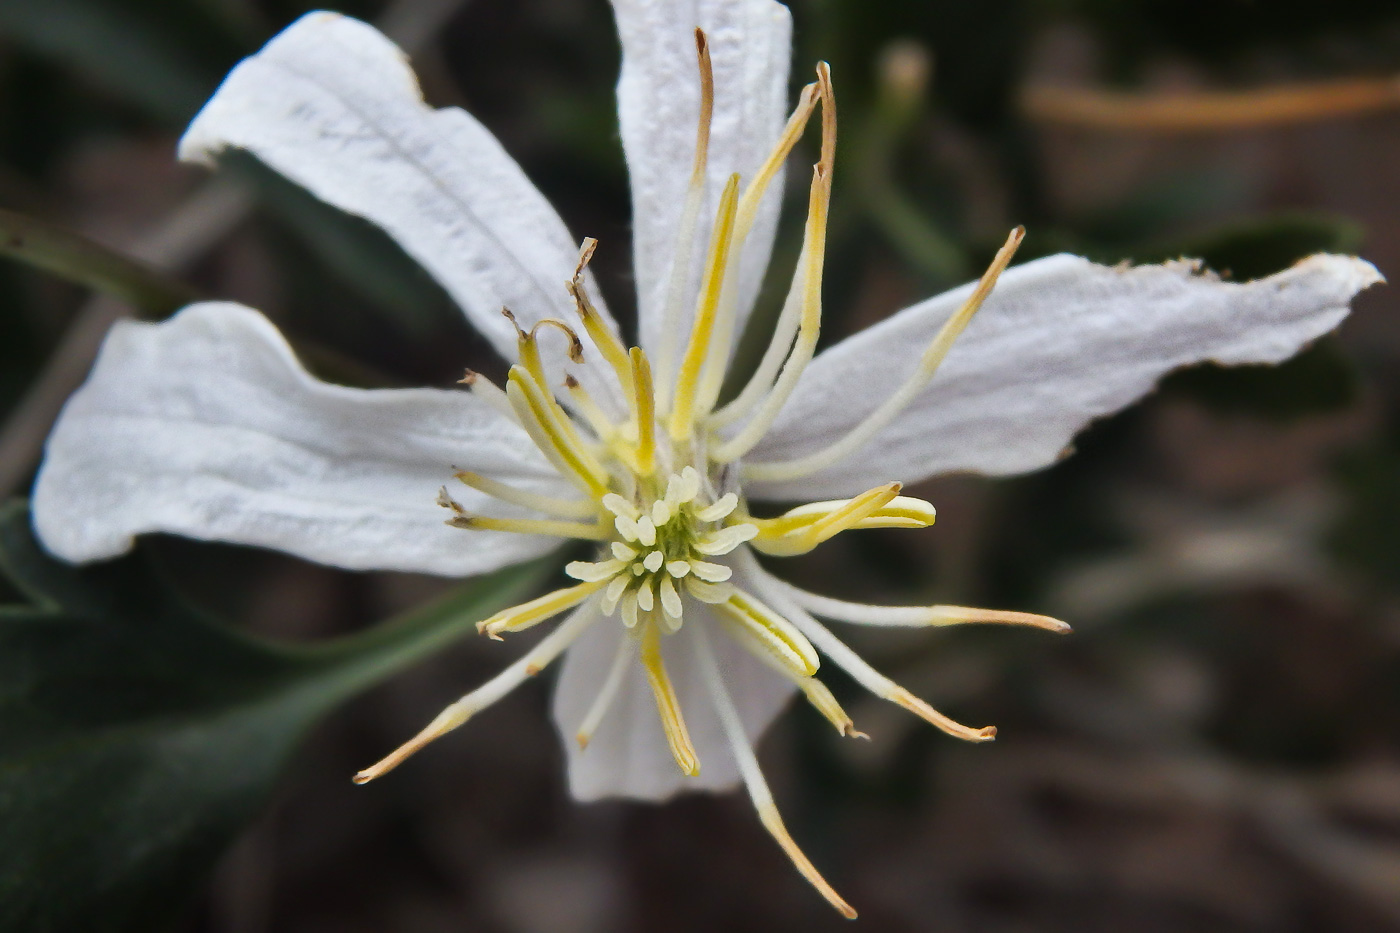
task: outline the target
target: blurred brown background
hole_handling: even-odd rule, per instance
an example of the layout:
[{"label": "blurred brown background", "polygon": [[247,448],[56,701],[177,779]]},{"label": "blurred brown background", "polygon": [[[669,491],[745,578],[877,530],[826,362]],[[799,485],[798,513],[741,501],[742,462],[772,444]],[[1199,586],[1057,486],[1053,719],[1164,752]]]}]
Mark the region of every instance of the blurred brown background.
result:
[{"label": "blurred brown background", "polygon": [[[1055,614],[1076,626],[1070,638],[1016,630],[852,633],[851,642],[883,670],[962,721],[1001,727],[995,744],[965,747],[833,675],[832,687],[872,742],[839,742],[810,710],[796,708],[769,733],[761,756],[795,836],[873,931],[1400,931],[1400,317],[1392,290],[1365,293],[1343,329],[1282,368],[1180,372],[1142,405],[1092,428],[1061,465],[1017,480],[946,477],[913,490],[940,510],[934,529],[847,535],[790,566],[791,578],[833,595],[887,602],[948,601]],[[1359,252],[1386,273],[1400,268],[1400,11],[1393,2],[1022,0],[1015,2],[796,0],[795,86],[819,57],[832,61],[842,118],[827,290],[829,341],[974,274],[1013,223],[1030,228],[1024,258],[1068,248],[1106,262],[1197,256],[1240,279],[1270,273],[1315,250]],[[529,685],[386,780],[358,789],[348,779],[522,649],[469,640],[352,704],[315,733],[265,815],[238,841],[188,915],[190,933],[749,931],[845,929],[767,838],[742,795],[682,798],[662,807],[569,801],[543,683]],[[75,229],[121,252],[142,255],[207,295],[234,298],[265,311],[286,330],[359,361],[376,384],[448,386],[464,368],[497,366],[434,284],[381,236],[245,163],[211,176],[173,161],[178,132],[230,66],[309,6],[271,0],[0,0],[0,205]],[[603,0],[361,0],[341,9],[383,24],[410,47],[430,102],[467,107],[501,138],[578,234],[602,241],[595,263],[614,308],[630,306],[627,190],[611,97],[619,53]],[[443,581],[392,575],[351,575],[252,550],[162,540],[156,545],[198,603],[265,635],[308,640],[363,627],[440,591]],[[0,274],[0,470],[8,494],[26,491],[45,427],[119,305],[16,262],[1,261]],[[800,234],[795,210],[780,234],[777,268],[786,271]]]}]

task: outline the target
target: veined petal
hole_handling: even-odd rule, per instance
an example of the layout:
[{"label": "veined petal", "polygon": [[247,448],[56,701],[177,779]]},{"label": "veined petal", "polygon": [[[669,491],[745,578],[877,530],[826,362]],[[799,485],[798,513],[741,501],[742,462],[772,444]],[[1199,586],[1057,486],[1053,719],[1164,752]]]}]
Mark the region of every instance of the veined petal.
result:
[{"label": "veined petal", "polygon": [[[180,158],[205,162],[228,146],[244,149],[323,200],[382,227],[447,289],[473,322],[507,360],[516,359],[516,329],[499,313],[505,305],[526,330],[545,317],[571,320],[572,302],[565,287],[578,261],[578,245],[556,213],[489,131],[460,108],[435,110],[426,105],[404,54],[371,26],[339,14],[322,12],[307,14],[234,69],[192,123],[180,143]],[[585,348],[586,371],[599,356],[591,345]]]},{"label": "veined petal", "polygon": [[[656,701],[635,656],[627,666],[611,706],[585,748],[580,749],[575,737],[604,683],[616,657],[619,638],[629,637],[620,625],[601,625],[592,627],[567,651],[553,702],[554,718],[567,753],[570,789],[575,798],[586,801],[612,796],[659,801],[686,790],[726,790],[741,780],[738,768],[707,692],[691,639],[682,636],[662,638],[665,662],[701,768],[696,777],[682,775],[670,751],[658,717]],[[797,689],[719,631],[716,621],[705,606],[687,600],[684,626],[703,625],[717,634],[712,643],[751,742],[755,742]]]},{"label": "veined petal", "polygon": [[[1352,296],[1382,279],[1372,265],[1357,258],[1318,254],[1268,278],[1241,284],[1223,281],[1184,262],[1135,267],[1106,267],[1069,254],[1050,257],[1009,269],[913,403],[851,456],[803,477],[764,478],[760,465],[744,488],[754,498],[790,499],[847,496],[891,478],[909,482],[948,471],[971,471],[1001,475],[1033,470],[1055,461],[1078,430],[1093,420],[1133,403],[1170,370],[1209,359],[1227,365],[1280,362],[1336,326],[1347,314]],[[828,350],[812,362],[771,432],[745,459],[746,466],[791,461],[827,447],[854,429],[911,374],[934,333],[971,293],[971,284],[911,307]]]},{"label": "veined petal", "polygon": [[[519,427],[468,392],[426,389],[362,390],[321,383],[306,373],[273,325],[252,309],[229,303],[194,304],[163,324],[121,322],[113,328],[85,385],[70,398],[49,440],[33,498],[35,526],[46,547],[64,559],[81,562],[113,557],[128,549],[137,533],[158,532],[276,548],[313,561],[353,569],[390,569],[458,576],[481,573],[543,553],[556,544],[556,538],[482,531],[467,534],[443,524],[448,515],[434,502],[454,463],[544,494],[569,496],[571,491],[542,458]],[[465,486],[455,494],[473,512],[523,514]]]},{"label": "veined petal", "polygon": [[[618,91],[621,132],[629,171],[633,205],[634,253],[642,346],[653,354],[660,345],[662,311],[677,245],[677,234],[693,164],[701,96],[693,29],[702,28],[708,37],[715,87],[704,196],[693,242],[704,247],[726,180],[736,171],[747,184],[779,138],[787,116],[787,88],[791,49],[791,19],[786,7],[771,0],[612,0],[624,53]],[[741,331],[767,266],[782,189],[780,175],[771,182],[739,260],[736,332]],[[701,272],[701,258],[695,255],[677,332],[688,334]]]}]

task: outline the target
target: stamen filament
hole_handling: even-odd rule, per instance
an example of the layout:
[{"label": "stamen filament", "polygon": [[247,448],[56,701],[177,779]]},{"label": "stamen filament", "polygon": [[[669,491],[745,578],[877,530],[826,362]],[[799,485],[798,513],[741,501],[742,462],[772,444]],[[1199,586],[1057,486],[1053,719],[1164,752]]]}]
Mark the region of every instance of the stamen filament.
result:
[{"label": "stamen filament", "polygon": [[[885,528],[924,528],[933,524],[936,516],[933,506],[925,500],[912,497],[898,496],[850,527],[854,529]],[[746,517],[745,520],[758,526],[762,535],[771,538],[791,533],[814,524],[845,504],[848,500],[830,500],[810,503],[794,508],[780,516],[768,519]]]},{"label": "stamen filament", "polygon": [[806,553],[843,531],[856,526],[896,498],[901,488],[900,483],[891,483],[873,489],[849,500],[829,513],[806,525],[800,525],[792,530],[774,534],[771,526],[766,534],[762,528],[752,544],[756,549],[774,556],[790,556]]},{"label": "stamen filament", "polygon": [[793,282],[800,275],[802,282],[801,314],[796,340],[776,380],[750,420],[735,438],[715,446],[710,458],[719,463],[727,463],[744,455],[764,436],[792,392],[814,353],[820,331],[822,308],[821,290],[824,265],[827,219],[830,201],[836,132],[835,100],[828,66],[821,62],[817,68],[822,100],[822,134],[821,159],[814,168],[809,197],[808,215],[804,235],[802,260]]},{"label": "stamen filament", "polygon": [[785,827],[746,735],[743,724],[723,680],[713,653],[702,627],[691,626],[702,673],[716,711],[749,794],[762,823],[802,875],[846,918],[855,919],[857,913],[827,882],[797,845]]},{"label": "stamen filament", "polygon": [[606,525],[554,520],[511,518],[501,518],[468,514],[461,514],[449,519],[447,523],[457,528],[491,530],[525,534],[535,534],[595,541],[606,541],[611,531]]},{"label": "stamen filament", "polygon": [[637,435],[636,454],[638,473],[649,475],[655,471],[656,459],[654,391],[651,368],[645,353],[640,347],[634,347],[629,350],[630,365],[635,395],[634,405],[637,421]]},{"label": "stamen filament", "polygon": [[691,777],[699,775],[700,764],[687,730],[673,686],[666,670],[660,649],[660,633],[655,625],[647,624],[641,634],[640,657],[650,686],[654,695],[665,734],[672,754],[683,773]]},{"label": "stamen filament", "polygon": [[885,606],[854,603],[814,594],[774,577],[767,581],[809,612],[835,620],[860,625],[902,627],[939,627],[976,623],[1013,625],[1037,628],[1060,634],[1068,633],[1071,629],[1066,622],[1047,616],[1020,612],[945,605],[917,606]]},{"label": "stamen filament", "polygon": [[556,590],[530,601],[507,609],[477,623],[477,631],[495,640],[501,640],[500,632],[516,632],[529,628],[554,616],[582,602],[591,594],[602,588],[607,580],[587,582]]},{"label": "stamen filament", "polygon": [[843,736],[869,738],[854,728],[853,721],[824,684],[815,677],[797,675],[792,668],[774,655],[771,650],[746,627],[720,616],[727,635],[763,664],[801,689],[811,703]]},{"label": "stamen filament", "polygon": [[774,601],[798,630],[827,657],[873,694],[902,706],[949,735],[973,742],[991,741],[996,735],[996,727],[972,728],[956,722],[877,671],[792,600],[786,598],[782,590],[772,584],[773,578],[759,567],[752,558],[748,558],[751,565],[750,576],[766,597]]},{"label": "stamen filament", "polygon": [[572,374],[566,375],[565,386],[570,395],[575,408],[583,417],[600,441],[607,445],[616,435],[618,427],[606,413],[587,390]]},{"label": "stamen filament", "polygon": [[679,369],[669,427],[671,438],[678,442],[690,438],[694,424],[698,394],[698,381],[714,335],[715,322],[733,235],[739,177],[737,173],[730,176],[720,199],[690,337]]},{"label": "stamen filament", "polygon": [[820,662],[816,651],[808,640],[788,621],[750,594],[736,588],[728,600],[714,606],[717,613],[726,620],[742,628],[761,646],[763,650],[786,668],[794,678],[809,677],[817,671]]},{"label": "stamen filament", "polygon": [[470,393],[515,423],[519,423],[519,417],[511,405],[504,391],[484,376],[471,370],[467,370],[463,378],[458,380],[458,384],[467,387]]},{"label": "stamen filament", "polygon": [[357,784],[364,784],[389,772],[434,740],[459,727],[475,714],[495,703],[528,678],[535,675],[555,659],[600,617],[592,607],[586,607],[577,612],[546,636],[529,651],[487,682],[450,705],[412,739],[374,765],[357,773],[352,780]]},{"label": "stamen filament", "polygon": [[714,103],[714,86],[712,65],[705,33],[697,27],[695,33],[700,85],[700,106],[693,168],[677,230],[676,243],[663,309],[657,363],[659,386],[658,407],[663,411],[669,411],[671,401],[669,396],[674,374],[676,348],[675,343],[680,327],[680,313],[693,259],[695,233],[705,186],[708,150]]},{"label": "stamen filament", "polygon": [[846,435],[826,448],[793,460],[764,463],[745,463],[743,470],[744,477],[751,480],[776,481],[803,477],[818,471],[856,452],[905,409],[931,380],[955,340],[991,292],[999,276],[1009,263],[1024,235],[1024,228],[1016,227],[979,281],[971,296],[943,326],[925,351],[916,370],[905,383]]},{"label": "stamen filament", "polygon": [[624,676],[632,660],[635,642],[624,634],[619,639],[618,646],[611,664],[597,696],[589,708],[575,736],[580,748],[585,748],[593,737],[616,698]]},{"label": "stamen filament", "polygon": [[631,383],[631,371],[627,350],[618,336],[599,315],[588,297],[582,281],[582,273],[597,246],[597,240],[591,237],[584,240],[581,248],[580,259],[573,276],[566,286],[575,303],[576,311],[592,341],[616,375],[624,395],[630,399],[635,393]]},{"label": "stamen filament", "polygon": [[798,104],[773,150],[745,189],[739,201],[736,218],[732,252],[736,258],[728,265],[715,330],[699,389],[700,401],[699,410],[709,412],[713,409],[723,383],[734,339],[736,296],[735,280],[740,273],[744,256],[743,249],[769,184],[781,169],[795,144],[803,132],[819,97],[820,84],[815,82],[803,88]]},{"label": "stamen filament", "polygon": [[567,417],[533,378],[522,367],[512,366],[508,377],[506,393],[524,428],[538,447],[564,475],[592,497],[602,496],[607,491],[608,473],[586,447]]},{"label": "stamen filament", "polygon": [[587,500],[565,500],[520,489],[471,471],[460,471],[454,474],[459,481],[472,488],[500,500],[550,514],[574,518],[590,518],[597,514],[597,505]]}]

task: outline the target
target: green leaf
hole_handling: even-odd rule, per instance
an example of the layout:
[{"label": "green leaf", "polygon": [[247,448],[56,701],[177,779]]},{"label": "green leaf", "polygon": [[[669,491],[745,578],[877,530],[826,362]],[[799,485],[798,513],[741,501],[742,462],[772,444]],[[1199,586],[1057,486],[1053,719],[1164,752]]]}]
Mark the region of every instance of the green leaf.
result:
[{"label": "green leaf", "polygon": [[442,600],[369,632],[312,648],[272,644],[220,626],[182,605],[143,554],[80,569],[49,558],[33,538],[27,506],[15,504],[0,510],[0,567],[31,605],[0,607],[0,929],[39,933],[159,930],[173,921],[228,842],[261,806],[300,738],[315,721],[344,700],[459,636],[476,621],[520,595],[543,576],[545,562],[516,567],[465,586]]},{"label": "green leaf", "polygon": [[44,221],[0,208],[0,253],[128,302],[156,317],[166,316],[198,297],[193,289],[137,261],[121,255],[74,232]]}]

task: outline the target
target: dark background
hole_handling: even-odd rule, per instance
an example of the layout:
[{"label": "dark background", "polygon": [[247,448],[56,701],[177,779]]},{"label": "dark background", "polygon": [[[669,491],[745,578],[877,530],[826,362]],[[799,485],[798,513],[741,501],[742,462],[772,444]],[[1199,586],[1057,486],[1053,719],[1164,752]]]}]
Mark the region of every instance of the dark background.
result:
[{"label": "dark background", "polygon": [[[1022,479],[946,477],[913,488],[940,510],[932,530],[849,534],[783,569],[822,592],[889,603],[945,601],[1057,614],[1076,626],[1070,638],[1017,629],[852,633],[851,642],[883,670],[964,722],[1000,726],[997,743],[965,747],[833,673],[830,684],[873,742],[838,741],[821,718],[796,707],[769,732],[761,756],[794,835],[873,931],[1356,931],[1400,929],[1400,329],[1394,294],[1382,286],[1362,295],[1344,328],[1281,368],[1182,371],[1146,401],[1084,433],[1073,458]],[[1195,256],[1240,279],[1273,272],[1318,249],[1361,253],[1386,273],[1400,268],[1400,18],[1394,2],[796,0],[795,88],[819,57],[832,63],[842,116],[826,289],[829,341],[973,275],[1014,223],[1030,228],[1021,258],[1067,249],[1109,262]],[[543,685],[531,684],[383,781],[358,789],[348,779],[520,650],[469,640],[348,706],[314,733],[270,804],[195,896],[182,929],[193,932],[816,930],[845,928],[767,838],[742,795],[688,797],[660,806],[570,802]],[[209,173],[174,163],[177,134],[231,65],[307,8],[300,3],[232,0],[0,0],[0,205],[74,229],[120,252],[145,255],[202,293],[253,304],[298,338],[360,362],[366,384],[449,386],[464,366],[497,367],[438,288],[383,237],[245,163],[220,173],[247,195],[188,214]],[[410,44],[429,101],[467,107],[501,138],[579,236],[597,236],[603,288],[624,321],[630,304],[627,186],[612,102],[619,50],[602,0],[402,0],[390,8],[365,0],[339,9],[392,24]],[[400,575],[351,575],[258,551],[161,539],[152,545],[193,600],[260,634],[310,640],[363,627],[439,592],[444,581]],[[53,275],[0,259],[0,495],[26,491],[44,427],[19,423],[72,389],[55,371],[87,365],[77,330],[99,332],[113,309]],[[1395,89],[1359,106],[1364,87],[1260,125],[1258,101],[1279,90],[1343,80]],[[803,192],[794,186],[775,261],[785,274],[796,251]],[[1066,108],[1109,91],[1131,95],[1094,122]],[[1207,126],[1205,114],[1227,92],[1253,95]],[[1148,104],[1177,100],[1164,127]]]}]

